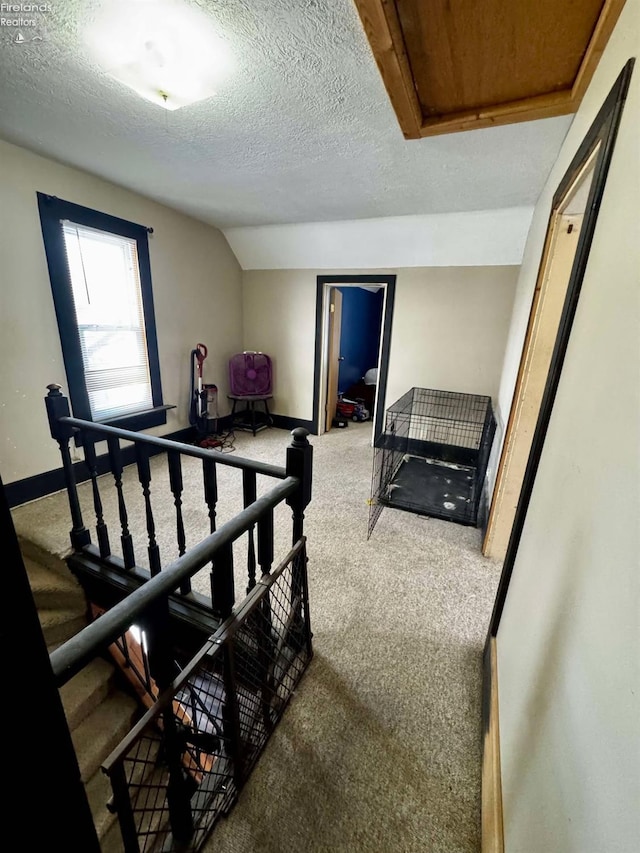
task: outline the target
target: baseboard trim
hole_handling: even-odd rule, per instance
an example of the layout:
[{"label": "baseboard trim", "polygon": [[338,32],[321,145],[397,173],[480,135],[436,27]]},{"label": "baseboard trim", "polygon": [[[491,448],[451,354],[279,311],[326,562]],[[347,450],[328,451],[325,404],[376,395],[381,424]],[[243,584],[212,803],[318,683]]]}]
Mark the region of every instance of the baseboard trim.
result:
[{"label": "baseboard trim", "polygon": [[302,427],[312,434],[316,434],[315,431],[313,421],[306,420],[280,415],[273,414],[271,416],[274,427],[288,430],[292,430],[298,427]]},{"label": "baseboard trim", "polygon": [[504,843],[499,726],[499,714],[496,637],[491,637],[485,649],[483,672],[483,752],[482,777],[482,853],[504,853]]},{"label": "baseboard trim", "polygon": [[[63,468],[58,468],[46,472],[6,484],[4,488],[10,509],[57,492],[63,490],[65,486]],[[311,421],[280,415],[272,415],[273,427],[292,431],[297,427],[304,427],[312,434],[316,434]],[[196,437],[196,430],[191,426],[163,436],[165,438],[185,443],[192,443]],[[85,482],[90,478],[84,462],[77,462],[73,464],[76,483]],[[233,429],[231,415],[220,417],[217,424],[218,432],[222,433]],[[97,457],[97,469],[99,475],[109,472],[108,454],[103,454]],[[128,466],[135,461],[134,447],[130,446],[122,449],[123,463]],[[162,451],[155,448],[150,448],[150,455],[156,455]]]},{"label": "baseboard trim", "polygon": [[[13,508],[64,489],[65,485],[63,468],[59,468],[10,483],[5,485],[5,492],[10,508]],[[190,427],[163,436],[161,437],[185,443],[192,443],[195,437],[195,430]],[[76,483],[87,481],[90,477],[84,462],[75,462],[73,466]],[[97,470],[99,475],[107,473],[109,469],[109,462],[107,453],[97,457]],[[123,464],[128,465],[135,461],[135,450],[133,446],[129,446],[122,449]],[[156,455],[161,452],[158,448],[149,447],[150,455]]]}]

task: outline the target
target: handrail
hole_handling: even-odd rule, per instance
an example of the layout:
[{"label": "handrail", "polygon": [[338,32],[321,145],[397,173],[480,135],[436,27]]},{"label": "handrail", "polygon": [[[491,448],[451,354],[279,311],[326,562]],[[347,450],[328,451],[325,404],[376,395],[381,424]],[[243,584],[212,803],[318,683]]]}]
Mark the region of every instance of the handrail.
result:
[{"label": "handrail", "polygon": [[213,458],[219,464],[241,469],[248,469],[260,474],[278,479],[284,480],[287,476],[285,468],[252,460],[234,455],[226,455],[214,450],[202,448],[157,436],[150,435],[67,416],[57,419],[59,423],[78,429],[95,432],[129,441],[134,443],[150,445],[165,451],[173,450],[188,456],[209,460]]},{"label": "handrail", "polygon": [[[288,476],[283,480],[216,531],[208,536],[132,593],[50,654],[50,661],[58,687],[66,683],[96,656],[105,647],[109,645],[130,628],[131,624],[158,599],[167,596],[179,587],[182,582],[204,567],[222,547],[231,543],[257,523],[262,515],[295,493],[301,482],[297,477]],[[77,421],[73,417],[65,421]],[[172,447],[176,444],[169,442]]]}]

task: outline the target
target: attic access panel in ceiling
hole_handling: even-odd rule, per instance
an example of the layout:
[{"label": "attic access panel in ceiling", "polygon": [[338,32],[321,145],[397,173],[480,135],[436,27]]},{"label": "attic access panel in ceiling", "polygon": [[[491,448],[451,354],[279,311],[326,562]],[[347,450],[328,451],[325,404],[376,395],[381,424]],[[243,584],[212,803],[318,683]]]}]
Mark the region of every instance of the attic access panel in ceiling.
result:
[{"label": "attic access panel in ceiling", "polygon": [[382,0],[354,0],[405,138],[414,138],[575,113],[626,0],[575,0],[562,3],[554,0]]}]

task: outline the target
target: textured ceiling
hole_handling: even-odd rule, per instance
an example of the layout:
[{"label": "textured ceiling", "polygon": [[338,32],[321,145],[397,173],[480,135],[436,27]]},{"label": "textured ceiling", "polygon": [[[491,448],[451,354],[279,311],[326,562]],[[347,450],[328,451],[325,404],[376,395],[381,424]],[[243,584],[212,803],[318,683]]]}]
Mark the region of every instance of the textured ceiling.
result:
[{"label": "textured ceiling", "polygon": [[[146,15],[158,14],[167,0],[57,0],[50,11],[36,16],[36,28],[22,29],[29,38],[21,44],[14,43],[15,29],[0,26],[0,137],[120,184],[220,227],[337,220],[521,206],[535,203],[571,120],[565,117],[411,141],[404,140],[351,0],[183,0],[183,6],[197,7],[208,16],[234,57],[234,69],[219,86],[217,96],[170,113],[145,100],[104,74],[87,45],[87,34],[107,11],[119,27],[127,28],[127,9],[144,5]],[[29,40],[36,33],[43,41]]]}]

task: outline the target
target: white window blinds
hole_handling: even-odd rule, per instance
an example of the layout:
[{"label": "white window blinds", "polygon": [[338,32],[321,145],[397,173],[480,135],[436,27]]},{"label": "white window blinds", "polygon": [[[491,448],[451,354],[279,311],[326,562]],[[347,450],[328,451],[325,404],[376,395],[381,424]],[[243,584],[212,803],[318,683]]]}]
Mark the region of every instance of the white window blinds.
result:
[{"label": "white window blinds", "polygon": [[64,220],[62,224],[81,348],[85,379],[92,418],[98,422],[153,407],[136,240],[80,225]]}]

